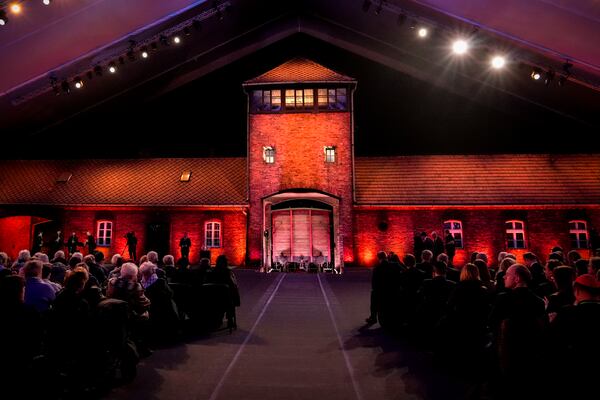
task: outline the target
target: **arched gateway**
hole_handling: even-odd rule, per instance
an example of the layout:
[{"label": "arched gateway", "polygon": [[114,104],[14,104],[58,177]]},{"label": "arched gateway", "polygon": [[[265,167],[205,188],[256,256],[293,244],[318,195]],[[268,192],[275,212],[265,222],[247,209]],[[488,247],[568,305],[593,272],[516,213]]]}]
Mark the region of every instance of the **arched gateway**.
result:
[{"label": "arched gateway", "polygon": [[336,244],[339,240],[339,199],[334,196],[312,191],[296,191],[292,190],[275,194],[264,199],[263,203],[265,219],[263,235],[264,239],[263,244],[265,265],[284,264],[291,262],[302,264],[309,263],[320,265],[331,262],[331,265],[340,266],[342,261],[336,250]]}]

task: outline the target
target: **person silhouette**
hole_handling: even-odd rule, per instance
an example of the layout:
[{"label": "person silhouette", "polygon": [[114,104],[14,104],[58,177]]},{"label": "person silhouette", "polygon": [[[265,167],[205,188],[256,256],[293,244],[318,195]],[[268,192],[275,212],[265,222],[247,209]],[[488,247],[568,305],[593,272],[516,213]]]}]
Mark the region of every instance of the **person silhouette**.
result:
[{"label": "person silhouette", "polygon": [[191,240],[188,236],[188,232],[185,232],[183,237],[180,239],[180,243],[179,244],[181,253],[181,257],[184,258],[188,259],[191,245]]}]

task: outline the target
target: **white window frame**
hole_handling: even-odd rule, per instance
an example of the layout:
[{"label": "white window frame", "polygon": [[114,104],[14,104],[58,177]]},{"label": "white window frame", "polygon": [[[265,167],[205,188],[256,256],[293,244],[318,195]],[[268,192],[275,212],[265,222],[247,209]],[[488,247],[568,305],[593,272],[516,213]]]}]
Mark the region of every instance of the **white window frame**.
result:
[{"label": "white window frame", "polygon": [[[96,238],[96,242],[98,246],[105,247],[110,247],[112,244],[114,236],[113,233],[113,222],[109,220],[97,220]],[[104,223],[104,227],[102,229],[101,227]],[[110,232],[110,235],[107,235],[107,232]]]},{"label": "white window frame", "polygon": [[[204,227],[204,247],[208,249],[213,248],[220,248],[223,246],[222,237],[222,225],[220,221],[216,220],[213,220],[205,222]],[[215,239],[219,240],[218,241],[218,245],[215,245]],[[216,226],[219,229],[215,229]]]},{"label": "white window frame", "polygon": [[[523,249],[527,248],[527,241],[525,231],[525,225],[524,221],[520,220],[509,220],[505,222],[506,240],[506,244],[508,249]],[[517,247],[518,242],[517,237],[517,233],[521,233],[523,237],[523,247]],[[517,223],[521,224],[522,228],[516,228]],[[511,224],[511,228],[506,228],[506,224]],[[509,234],[513,238],[509,240],[508,238]]]},{"label": "white window frame", "polygon": [[[448,220],[443,222],[443,228],[442,233],[443,231],[445,235],[445,230],[448,230],[453,237],[454,237],[455,243],[455,248],[464,248],[464,241],[463,226],[462,221],[458,220]],[[460,245],[456,245],[457,240],[456,235],[457,234],[461,235],[460,236]],[[461,227],[458,229],[453,228],[454,223],[458,223]],[[446,228],[446,224],[448,224],[451,226],[448,228]]]},{"label": "white window frame", "polygon": [[263,160],[268,164],[274,164],[275,162],[275,148],[271,146],[264,146],[263,149]]},{"label": "white window frame", "polygon": [[[577,246],[573,248],[582,249],[587,249],[589,245],[589,233],[587,227],[587,222],[583,220],[570,220],[569,223],[569,237],[571,245],[575,242]],[[583,247],[581,238],[580,240],[580,234],[585,236],[585,244]],[[576,239],[574,241],[571,237],[572,234],[576,235]],[[575,228],[571,228],[570,224],[575,224]],[[583,225],[583,228],[579,227],[579,223]]]},{"label": "white window frame", "polygon": [[328,163],[335,163],[336,161],[336,147],[334,146],[324,146],[325,162]]}]

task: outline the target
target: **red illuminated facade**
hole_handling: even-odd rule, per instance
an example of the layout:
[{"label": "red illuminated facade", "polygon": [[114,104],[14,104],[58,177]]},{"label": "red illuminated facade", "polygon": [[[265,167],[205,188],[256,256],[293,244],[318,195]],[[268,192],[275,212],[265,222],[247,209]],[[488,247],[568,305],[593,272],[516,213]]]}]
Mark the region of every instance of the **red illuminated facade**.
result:
[{"label": "red illuminated facade", "polygon": [[125,233],[135,231],[138,238],[138,256],[150,250],[179,257],[179,239],[187,232],[192,242],[190,261],[195,264],[202,255],[209,255],[213,264],[217,256],[225,253],[232,264],[257,266],[289,261],[331,262],[340,269],[344,264],[373,265],[378,250],[391,250],[402,255],[413,251],[414,231],[439,232],[449,227],[460,242],[454,263],[462,265],[473,251],[482,251],[491,256],[504,249],[519,255],[528,250],[545,257],[555,244],[587,254],[594,228],[600,227],[600,157],[594,154],[556,155],[429,156],[367,157],[354,158],[353,98],[356,81],[309,60],[293,59],[243,84],[248,97],[248,150],[246,158],[53,161],[1,161],[0,174],[3,190],[0,194],[0,249],[15,257],[21,248],[31,248],[34,236],[41,231],[48,244],[60,229],[66,239],[74,231],[83,242],[87,231],[94,233],[100,249],[108,256],[125,252]]}]

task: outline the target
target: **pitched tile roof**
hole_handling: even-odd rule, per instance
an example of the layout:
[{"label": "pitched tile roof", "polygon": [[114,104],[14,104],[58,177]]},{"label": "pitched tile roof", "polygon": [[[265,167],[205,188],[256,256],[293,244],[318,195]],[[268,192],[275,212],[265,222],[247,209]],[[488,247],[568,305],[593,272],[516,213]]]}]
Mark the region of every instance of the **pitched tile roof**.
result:
[{"label": "pitched tile roof", "polygon": [[354,82],[354,79],[336,72],[308,59],[300,58],[294,58],[257,77],[243,82],[247,85],[263,84],[286,83],[335,82]]},{"label": "pitched tile roof", "polygon": [[[80,205],[136,205],[153,206],[182,205],[231,205],[246,204],[246,158],[208,158],[188,159],[171,159],[50,161],[46,160],[24,161],[0,161],[0,204]],[[191,170],[191,180],[187,182],[179,182],[182,171]],[[60,175],[65,173],[73,175],[67,183],[56,182]]]},{"label": "pitched tile roof", "polygon": [[465,155],[372,157],[357,158],[355,163],[356,181],[356,199],[358,204],[373,205],[538,205],[561,204],[600,204],[600,154],[570,155],[521,155]]}]

